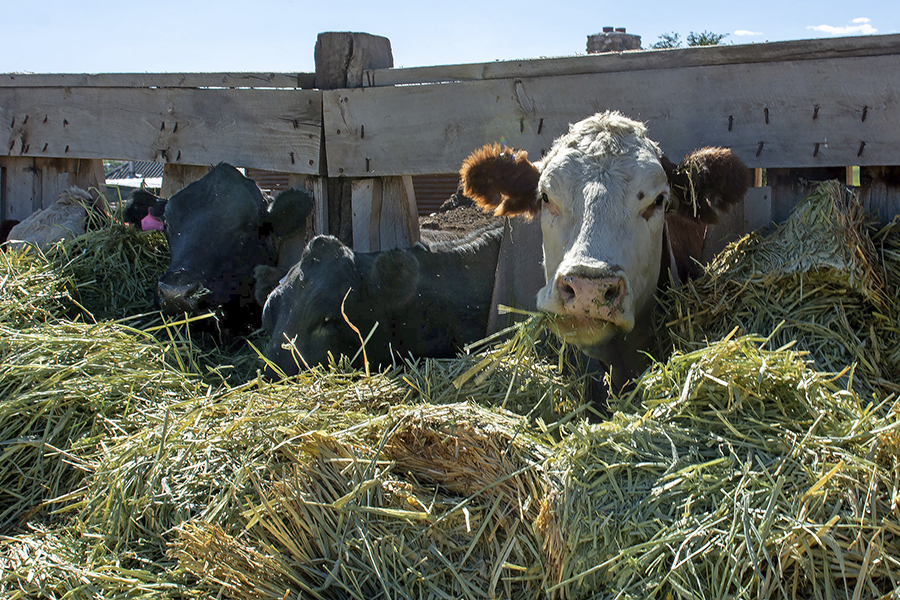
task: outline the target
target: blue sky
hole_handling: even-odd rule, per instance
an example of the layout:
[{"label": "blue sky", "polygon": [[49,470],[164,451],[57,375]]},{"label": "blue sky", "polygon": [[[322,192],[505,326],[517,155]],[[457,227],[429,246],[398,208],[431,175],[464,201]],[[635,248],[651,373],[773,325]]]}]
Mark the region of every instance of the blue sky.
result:
[{"label": "blue sky", "polygon": [[889,0],[875,2],[760,0],[750,2],[625,0],[520,0],[515,2],[481,1],[309,0],[153,0],[1,0],[0,73],[17,72],[58,73],[256,71],[314,72],[313,51],[319,31],[362,31],[390,38],[396,67],[407,67],[584,54],[587,35],[601,31],[604,26],[625,27],[629,33],[640,35],[645,49],[658,40],[661,34],[678,32],[683,40],[693,30],[728,34],[724,42],[737,44],[839,36],[900,33],[900,2]]}]

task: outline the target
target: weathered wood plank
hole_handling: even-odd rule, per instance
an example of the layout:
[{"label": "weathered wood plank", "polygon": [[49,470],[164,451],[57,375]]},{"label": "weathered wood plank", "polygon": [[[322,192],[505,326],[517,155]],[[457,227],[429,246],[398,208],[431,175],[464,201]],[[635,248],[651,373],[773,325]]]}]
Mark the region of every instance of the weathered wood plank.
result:
[{"label": "weathered wood plank", "polygon": [[0,157],[0,166],[5,169],[4,186],[2,193],[3,206],[0,213],[4,219],[12,218],[21,220],[36,211],[48,207],[54,203],[61,192],[74,186],[87,190],[94,188],[104,192],[104,174],[101,160],[15,157]]},{"label": "weathered wood plank", "polygon": [[502,141],[537,158],[568,125],[600,110],[615,109],[647,123],[651,135],[671,157],[680,157],[699,146],[714,145],[730,146],[752,168],[900,164],[900,79],[880,75],[900,72],[900,55],[877,56],[711,66],[524,79],[504,79],[431,85],[325,91],[323,101],[329,175],[360,176],[411,175],[455,171],[471,150],[489,142]]},{"label": "weathered wood plank", "polygon": [[315,87],[315,73],[142,73],[56,74],[7,73],[0,75],[0,87],[45,87],[162,88],[267,88],[310,89]]},{"label": "weathered wood plank", "polygon": [[382,189],[381,212],[379,222],[379,230],[380,250],[409,247],[419,240],[418,213],[416,209],[415,194],[411,176],[387,177],[382,180]]},{"label": "weathered wood plank", "polygon": [[0,219],[11,219],[22,220],[31,215],[35,209],[34,205],[35,187],[34,159],[23,157],[6,157],[0,156],[0,167],[3,171],[3,188],[0,192]]},{"label": "weathered wood plank", "polygon": [[788,61],[897,54],[900,50],[900,35],[879,35],[734,45],[692,47],[679,49],[635,51],[566,57],[391,69],[371,69],[365,72],[363,86],[379,86],[472,80],[536,77],[660,69],[733,64]]},{"label": "weathered wood plank", "polygon": [[351,200],[352,214],[353,248],[359,252],[372,252],[380,249],[380,234],[379,219],[381,211],[382,189],[381,180],[376,178],[352,180],[351,184],[352,194]]},{"label": "weathered wood plank", "polygon": [[150,89],[104,88],[0,88],[0,154],[15,156],[143,160],[180,164],[209,165],[224,161],[235,165],[287,172],[316,174],[319,169],[321,126],[321,97],[319,92],[298,90]]}]

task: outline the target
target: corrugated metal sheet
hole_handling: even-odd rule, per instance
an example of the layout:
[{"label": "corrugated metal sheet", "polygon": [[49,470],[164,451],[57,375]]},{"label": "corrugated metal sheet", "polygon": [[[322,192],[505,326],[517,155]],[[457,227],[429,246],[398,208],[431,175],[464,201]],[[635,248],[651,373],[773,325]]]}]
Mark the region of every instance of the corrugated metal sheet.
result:
[{"label": "corrugated metal sheet", "polygon": [[125,179],[134,178],[139,180],[143,178],[163,178],[164,164],[144,161],[127,161],[106,173],[106,179],[114,179],[118,180]]},{"label": "corrugated metal sheet", "polygon": [[457,191],[459,180],[459,174],[438,174],[414,176],[413,181],[416,197],[417,207],[419,215],[427,215],[437,211],[439,207]]},{"label": "corrugated metal sheet", "polygon": [[[413,176],[413,182],[419,216],[426,215],[437,211],[441,205],[457,191],[459,179],[458,173],[452,174],[437,174]],[[270,193],[276,193],[287,188],[289,174],[246,168],[246,176],[254,180],[260,188]]]},{"label": "corrugated metal sheet", "polygon": [[248,178],[253,179],[262,190],[272,194],[276,193],[287,188],[289,177],[289,173],[283,173],[250,168],[246,168],[244,173]]}]

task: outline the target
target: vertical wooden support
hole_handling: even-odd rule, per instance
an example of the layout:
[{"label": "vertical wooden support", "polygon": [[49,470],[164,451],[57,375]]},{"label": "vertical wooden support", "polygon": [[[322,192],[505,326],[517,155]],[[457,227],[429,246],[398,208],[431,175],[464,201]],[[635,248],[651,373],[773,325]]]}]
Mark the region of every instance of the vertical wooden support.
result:
[{"label": "vertical wooden support", "polygon": [[3,169],[3,188],[0,192],[2,199],[2,210],[0,216],[4,219],[11,219],[22,220],[32,214],[34,210],[33,204],[34,198],[34,162],[33,158],[17,157],[0,157],[0,165]]},{"label": "vertical wooden support", "polygon": [[[387,38],[364,33],[342,32],[327,32],[318,35],[315,49],[316,87],[323,90],[362,87],[365,69],[388,68],[394,66],[390,42]],[[381,242],[380,214],[385,205],[384,186],[365,180],[351,183],[342,178],[328,177],[325,187],[328,205],[328,232],[359,251],[372,251],[383,249]],[[400,194],[389,191],[386,202],[392,206],[395,202],[407,202],[410,197],[407,193]],[[327,176],[327,163],[323,149],[323,158],[320,162],[326,170],[322,174]],[[326,133],[323,129],[322,139],[327,141]],[[394,184],[389,184],[389,189],[394,191]],[[359,231],[356,227],[364,227],[366,231]]]},{"label": "vertical wooden support", "polygon": [[36,211],[47,207],[54,203],[61,192],[71,187],[75,186],[88,190],[94,189],[105,193],[104,173],[101,159],[91,159],[37,158],[19,157],[0,157],[0,165],[4,169],[3,188],[0,192],[2,203],[0,207],[0,216],[4,219],[24,219]]},{"label": "vertical wooden support", "polygon": [[175,164],[166,164],[164,167],[163,178],[161,187],[160,196],[164,198],[169,198],[176,193],[191,183],[201,178],[209,172],[209,166],[202,166]]},{"label": "vertical wooden support", "polygon": [[361,179],[353,180],[351,184],[352,190],[351,200],[352,204],[353,242],[354,249],[361,252],[369,252],[409,247],[419,240],[419,231],[412,180],[410,176]]}]

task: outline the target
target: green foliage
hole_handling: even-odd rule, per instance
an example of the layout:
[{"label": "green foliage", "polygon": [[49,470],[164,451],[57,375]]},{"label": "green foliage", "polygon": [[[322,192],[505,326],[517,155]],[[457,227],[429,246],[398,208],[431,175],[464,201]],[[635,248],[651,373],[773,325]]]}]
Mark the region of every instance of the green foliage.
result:
[{"label": "green foliage", "polygon": [[654,49],[669,49],[681,47],[680,35],[676,32],[672,32],[671,34],[661,34],[659,37],[659,41],[651,46]]},{"label": "green foliage", "polygon": [[[718,34],[708,31],[704,31],[699,33],[691,31],[687,37],[687,46],[691,47],[700,46],[705,46],[720,45],[729,34]],[[677,32],[661,34],[658,41],[650,47],[656,49],[667,49],[680,48],[682,45],[682,40]]]},{"label": "green foliage", "polygon": [[698,33],[691,31],[687,38],[688,46],[707,46],[720,45],[723,39],[729,35],[727,34],[718,34],[711,32],[705,31]]}]

